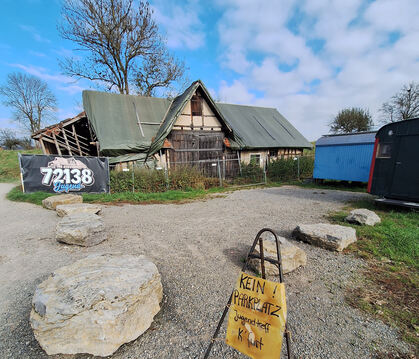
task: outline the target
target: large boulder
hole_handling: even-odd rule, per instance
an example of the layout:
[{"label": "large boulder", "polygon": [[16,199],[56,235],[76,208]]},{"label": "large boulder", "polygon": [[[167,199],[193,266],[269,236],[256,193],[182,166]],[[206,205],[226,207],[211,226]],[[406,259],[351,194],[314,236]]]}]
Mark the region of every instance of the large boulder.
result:
[{"label": "large boulder", "polygon": [[59,269],[37,287],[32,302],[32,310],[30,316],[30,322],[36,338],[48,355],[87,353],[100,356],[108,356],[115,352],[121,345],[137,338],[149,328],[155,315],[159,312],[163,292],[160,275],[155,265],[144,256],[120,255],[113,255],[108,254],[91,256]]},{"label": "large boulder", "polygon": [[[305,266],[307,261],[306,253],[301,249],[283,237],[278,236],[278,239],[280,247],[282,267],[283,274],[288,273],[296,269],[301,266]],[[273,236],[263,240],[263,247],[264,257],[277,260],[276,242]],[[278,276],[279,272],[277,266],[265,260],[265,274],[268,276]],[[255,270],[260,273],[262,272],[260,259],[252,258],[249,262],[250,266]],[[259,255],[259,244],[256,244],[255,253]]]},{"label": "large boulder", "polygon": [[84,202],[82,196],[78,195],[70,194],[64,194],[60,195],[50,196],[42,201],[42,205],[47,209],[55,210],[58,205],[69,204],[80,203]]},{"label": "large boulder", "polygon": [[293,236],[298,239],[322,248],[335,251],[341,251],[349,245],[357,240],[356,236],[356,232],[354,228],[344,226],[322,223],[320,224],[303,224],[296,227],[293,232]]},{"label": "large boulder", "polygon": [[346,217],[346,221],[352,223],[356,223],[356,224],[373,226],[376,224],[381,222],[381,220],[379,216],[374,212],[367,209],[355,209],[350,212],[350,214]]},{"label": "large boulder", "polygon": [[58,242],[88,247],[96,245],[107,239],[107,235],[103,221],[101,217],[95,214],[87,213],[81,213],[65,216],[56,226],[56,239]]},{"label": "large boulder", "polygon": [[101,206],[95,204],[75,203],[74,204],[70,204],[60,205],[56,206],[56,211],[58,216],[63,217],[69,215],[82,213],[99,214],[102,210]]}]

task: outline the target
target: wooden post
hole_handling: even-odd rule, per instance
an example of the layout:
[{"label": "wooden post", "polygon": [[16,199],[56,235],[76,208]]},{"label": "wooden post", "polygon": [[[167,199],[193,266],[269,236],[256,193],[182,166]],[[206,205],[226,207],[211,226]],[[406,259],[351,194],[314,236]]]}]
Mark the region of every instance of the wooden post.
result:
[{"label": "wooden post", "polygon": [[42,150],[44,154],[47,154],[44,142],[43,141],[42,136],[41,138],[40,136],[39,141],[41,145]]},{"label": "wooden post", "polygon": [[55,145],[57,149],[58,154],[61,156],[62,154],[58,143],[56,137],[55,133],[52,130],[52,133]]},{"label": "wooden post", "polygon": [[76,142],[76,143],[80,156],[84,155],[82,153],[82,152],[78,138],[77,134],[75,130],[74,124],[72,124],[73,137],[74,135]]},{"label": "wooden post", "polygon": [[70,146],[65,132],[64,128],[61,129],[62,131],[65,142],[67,146],[67,149],[70,155],[72,156],[72,154]]}]

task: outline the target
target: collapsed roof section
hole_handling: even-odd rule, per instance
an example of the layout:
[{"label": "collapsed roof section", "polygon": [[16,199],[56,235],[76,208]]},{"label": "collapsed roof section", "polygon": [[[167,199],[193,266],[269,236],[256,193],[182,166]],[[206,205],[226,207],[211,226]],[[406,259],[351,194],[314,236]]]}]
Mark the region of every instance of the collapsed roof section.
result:
[{"label": "collapsed roof section", "polygon": [[98,156],[98,149],[95,135],[91,128],[85,112],[83,112],[74,117],[67,119],[38,131],[33,134],[32,138],[39,141],[45,154],[73,155],[86,156]]}]

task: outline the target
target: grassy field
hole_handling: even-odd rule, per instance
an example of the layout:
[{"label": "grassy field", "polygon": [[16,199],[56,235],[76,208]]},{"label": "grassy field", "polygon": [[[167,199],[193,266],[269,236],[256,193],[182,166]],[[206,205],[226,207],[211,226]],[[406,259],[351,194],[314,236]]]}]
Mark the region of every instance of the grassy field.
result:
[{"label": "grassy field", "polygon": [[[227,191],[223,188],[212,188],[208,190],[190,190],[184,191],[178,190],[174,190],[163,192],[152,193],[132,192],[125,192],[109,194],[82,194],[84,203],[93,203],[116,204],[124,203],[141,204],[170,203],[181,203],[193,200],[203,199],[217,193]],[[7,198],[12,201],[16,201],[32,203],[38,205],[42,205],[42,200],[55,194],[45,192],[23,193],[20,186],[16,186],[7,194]]]},{"label": "grassy field", "polygon": [[36,150],[23,150],[19,151],[11,150],[0,150],[0,182],[16,182],[20,180],[20,172],[18,160],[18,152],[32,154],[41,154],[43,151],[35,149]]},{"label": "grassy field", "polygon": [[347,299],[350,304],[369,313],[391,325],[399,328],[404,339],[416,348],[416,355],[418,355],[419,341],[419,213],[412,210],[407,210],[394,207],[375,206],[373,200],[360,200],[352,203],[343,211],[332,214],[330,219],[337,224],[348,225],[344,220],[349,211],[354,208],[367,208],[375,211],[381,218],[381,223],[374,226],[360,226],[352,225],[357,231],[358,241],[349,250],[366,259],[368,265],[357,285],[347,291]]}]

